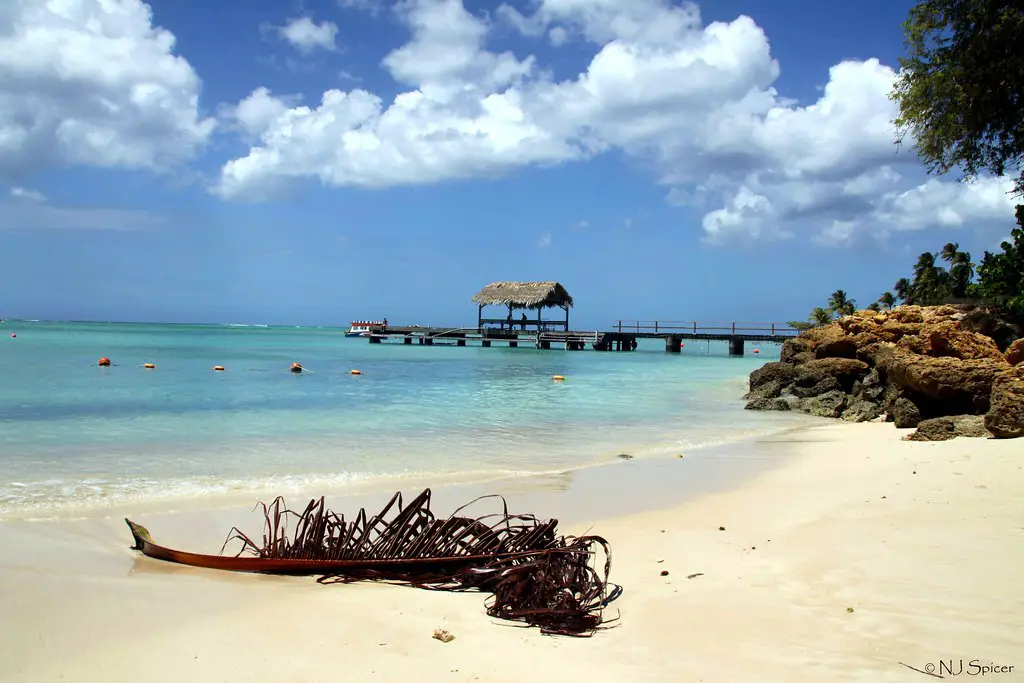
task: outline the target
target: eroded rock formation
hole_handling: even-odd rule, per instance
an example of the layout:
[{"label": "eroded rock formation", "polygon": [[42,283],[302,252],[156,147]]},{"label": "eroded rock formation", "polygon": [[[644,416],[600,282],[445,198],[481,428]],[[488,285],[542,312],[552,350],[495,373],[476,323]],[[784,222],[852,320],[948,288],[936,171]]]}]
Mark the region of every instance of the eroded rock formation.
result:
[{"label": "eroded rock formation", "polygon": [[751,374],[747,408],[758,410],[795,410],[857,422],[883,418],[898,427],[918,427],[918,431],[909,437],[916,440],[939,440],[962,436],[990,436],[1009,438],[1024,436],[1024,329],[987,311],[965,311],[952,306],[923,307],[904,306],[885,312],[861,311],[824,326],[809,330],[783,344],[780,362],[766,364]]}]

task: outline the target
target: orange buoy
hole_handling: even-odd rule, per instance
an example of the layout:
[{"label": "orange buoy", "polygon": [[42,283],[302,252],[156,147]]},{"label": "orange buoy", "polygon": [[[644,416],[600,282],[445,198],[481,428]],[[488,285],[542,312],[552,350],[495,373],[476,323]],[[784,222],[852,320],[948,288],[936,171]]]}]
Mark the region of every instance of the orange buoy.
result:
[{"label": "orange buoy", "polygon": [[303,372],[303,368],[301,364],[297,362],[293,362],[290,367],[290,371],[294,373],[299,373]]},{"label": "orange buoy", "polygon": [[222,366],[218,365],[211,368],[215,371],[223,371],[226,369]]},{"label": "orange buoy", "polygon": [[97,362],[98,366],[106,367],[111,365],[111,362],[109,358],[105,357],[101,357]]},{"label": "orange buoy", "polygon": [[149,369],[154,369],[155,367],[156,366],[152,363],[144,363],[143,366],[144,368]]},{"label": "orange buoy", "polygon": [[355,375],[360,375],[362,374],[361,370],[356,369],[352,369],[351,371],[350,369],[350,374]]},{"label": "orange buoy", "polygon": [[760,353],[759,352],[759,349],[756,348],[752,351],[756,354]]},{"label": "orange buoy", "polygon": [[561,375],[554,375],[552,378],[553,381],[563,381],[565,380],[565,376]]}]

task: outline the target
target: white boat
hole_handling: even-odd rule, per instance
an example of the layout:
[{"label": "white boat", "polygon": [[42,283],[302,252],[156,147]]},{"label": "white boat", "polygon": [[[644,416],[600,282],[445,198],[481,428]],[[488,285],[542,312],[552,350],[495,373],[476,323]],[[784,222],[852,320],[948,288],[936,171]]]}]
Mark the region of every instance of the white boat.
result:
[{"label": "white boat", "polygon": [[366,337],[370,336],[372,330],[376,329],[380,329],[386,326],[386,320],[380,321],[352,321],[349,329],[346,333],[346,337]]}]

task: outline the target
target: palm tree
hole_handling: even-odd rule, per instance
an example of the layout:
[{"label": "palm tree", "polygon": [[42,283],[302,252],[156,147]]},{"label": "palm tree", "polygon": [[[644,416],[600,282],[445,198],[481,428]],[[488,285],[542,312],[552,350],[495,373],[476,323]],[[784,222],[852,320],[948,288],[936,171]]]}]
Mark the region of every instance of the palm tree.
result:
[{"label": "palm tree", "polygon": [[909,304],[913,303],[912,289],[912,285],[909,279],[905,278],[900,278],[895,284],[893,288],[897,299],[902,302]]},{"label": "palm tree", "polygon": [[878,300],[878,303],[887,310],[889,310],[896,304],[896,300],[892,292],[887,291],[882,294]]},{"label": "palm tree", "polygon": [[956,251],[951,261],[952,265],[949,270],[950,280],[950,287],[952,296],[962,298],[966,296],[975,272],[974,266],[971,260],[971,256],[969,252]]},{"label": "palm tree", "polygon": [[808,319],[817,326],[827,325],[833,321],[833,316],[831,311],[822,307],[815,307],[811,312]]},{"label": "palm tree", "polygon": [[954,262],[959,252],[959,244],[951,242],[944,245],[944,246],[941,252],[941,258],[945,261],[950,263]]},{"label": "palm tree", "polygon": [[867,310],[869,310],[877,312],[881,311],[881,305],[877,302],[873,302],[867,306]]},{"label": "palm tree", "polygon": [[[949,295],[951,288],[951,278],[946,270],[936,265],[936,254],[929,252],[923,252],[914,267],[914,278],[910,288],[916,303],[927,305],[937,303]],[[946,248],[955,248],[954,243],[946,244]]]},{"label": "palm tree", "polygon": [[843,290],[837,290],[830,296],[828,309],[833,312],[843,315],[849,315],[856,311],[856,302],[848,297],[847,293]]}]

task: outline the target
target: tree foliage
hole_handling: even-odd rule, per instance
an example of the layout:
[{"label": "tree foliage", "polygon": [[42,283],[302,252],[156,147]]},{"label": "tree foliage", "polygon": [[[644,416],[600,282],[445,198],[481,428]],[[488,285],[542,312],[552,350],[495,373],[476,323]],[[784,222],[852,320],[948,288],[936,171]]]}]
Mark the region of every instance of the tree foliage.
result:
[{"label": "tree foliage", "polygon": [[1016,210],[1017,225],[1011,232],[1010,240],[1001,242],[1002,252],[994,254],[986,251],[977,270],[979,280],[976,289],[978,296],[1005,300],[1003,305],[1009,311],[1024,318],[1024,205],[1017,205]]},{"label": "tree foliage", "polygon": [[[946,243],[939,253],[925,252],[920,254],[913,267],[911,278],[900,278],[894,285],[892,291],[885,291],[877,301],[866,307],[871,310],[891,309],[896,303],[923,305],[935,305],[959,301],[968,302],[994,303],[1010,314],[1024,318],[1024,204],[1016,207],[1016,227],[1012,229],[1009,240],[1002,241],[1000,253],[986,252],[976,268],[969,252],[961,251],[959,243]],[[844,290],[837,290],[830,295],[828,307],[817,307],[812,310],[807,323],[789,323],[799,330],[829,324],[837,316],[852,314],[856,309],[856,302],[850,298]],[[942,263],[949,263],[948,270]]]},{"label": "tree foliage", "polygon": [[906,56],[900,59],[901,72],[890,95],[900,108],[895,122],[901,141],[908,132],[916,140],[917,152],[930,172],[942,174],[959,167],[967,181],[986,171],[996,175],[1015,174],[1014,192],[1024,193],[1024,47],[1024,6],[1020,0],[923,0],[911,9],[904,26]]}]

